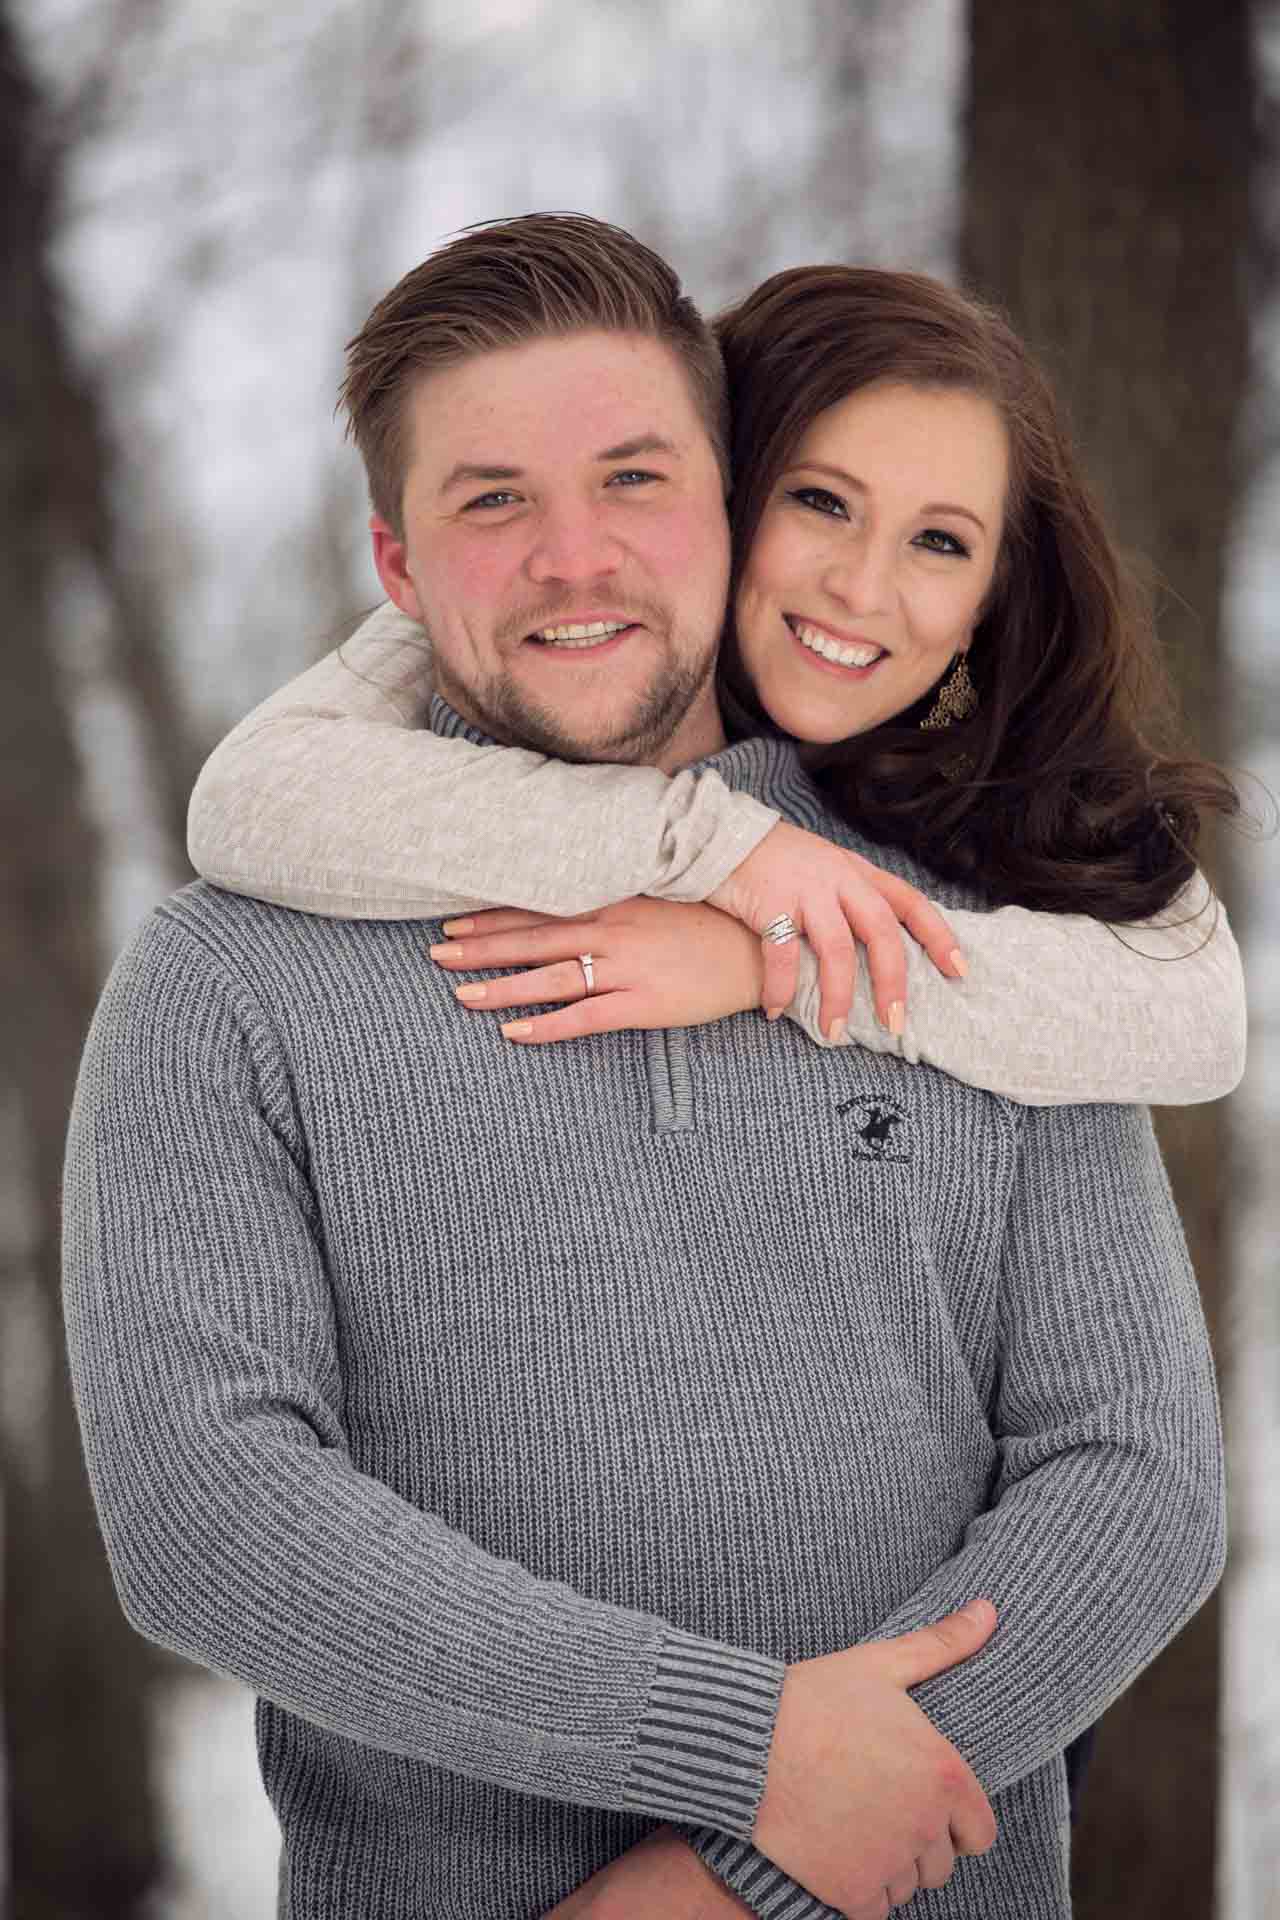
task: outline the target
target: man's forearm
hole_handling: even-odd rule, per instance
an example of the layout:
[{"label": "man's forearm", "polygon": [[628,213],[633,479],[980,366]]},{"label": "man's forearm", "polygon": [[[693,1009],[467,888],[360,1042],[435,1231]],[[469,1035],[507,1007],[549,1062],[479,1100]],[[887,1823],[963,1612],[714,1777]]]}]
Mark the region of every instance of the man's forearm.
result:
[{"label": "man's forearm", "polygon": [[685,1835],[665,1825],[597,1872],[552,1909],[543,1920],[647,1920],[647,1916],[661,1916],[661,1920],[734,1920],[752,1912],[696,1854]]}]

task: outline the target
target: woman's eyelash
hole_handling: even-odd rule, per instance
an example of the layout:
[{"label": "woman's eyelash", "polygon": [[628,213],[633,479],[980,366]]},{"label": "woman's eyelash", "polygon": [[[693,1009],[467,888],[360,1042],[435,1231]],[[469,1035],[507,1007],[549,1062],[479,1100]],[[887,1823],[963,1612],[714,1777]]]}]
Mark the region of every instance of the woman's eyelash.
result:
[{"label": "woman's eyelash", "polygon": [[807,486],[789,490],[789,497],[817,512],[825,513],[830,517],[848,517],[845,503],[835,494],[824,488]]},{"label": "woman's eyelash", "polygon": [[[812,510],[833,518],[848,518],[847,506],[839,496],[824,488],[807,486],[789,490],[788,497]],[[969,557],[969,549],[958,536],[939,528],[927,528],[915,537],[917,543],[926,551],[944,556]]]},{"label": "woman's eyelash", "polygon": [[969,549],[959,537],[942,529],[934,528],[926,528],[916,538],[919,543],[946,542],[945,546],[926,545],[924,550],[942,554],[950,554],[959,557],[969,557]]}]

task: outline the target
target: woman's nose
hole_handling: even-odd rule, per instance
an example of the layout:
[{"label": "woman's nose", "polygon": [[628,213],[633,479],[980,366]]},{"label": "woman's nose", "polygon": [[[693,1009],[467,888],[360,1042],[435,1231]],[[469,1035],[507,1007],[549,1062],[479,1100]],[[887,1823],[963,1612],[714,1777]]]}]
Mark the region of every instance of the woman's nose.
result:
[{"label": "woman's nose", "polygon": [[826,590],[860,618],[889,611],[893,600],[893,556],[890,544],[867,538],[851,544],[839,557],[831,560],[824,572],[822,584]]}]

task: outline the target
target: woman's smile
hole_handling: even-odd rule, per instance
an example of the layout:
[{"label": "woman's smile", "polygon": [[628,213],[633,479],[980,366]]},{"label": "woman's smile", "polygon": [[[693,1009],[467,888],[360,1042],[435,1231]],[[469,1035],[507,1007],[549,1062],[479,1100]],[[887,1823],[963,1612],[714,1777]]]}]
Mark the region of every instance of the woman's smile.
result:
[{"label": "woman's smile", "polygon": [[925,388],[885,383],[858,390],[819,415],[798,443],[770,493],[740,581],[734,612],[742,660],[766,710],[780,727],[801,741],[824,744],[865,732],[910,708],[946,673],[956,655],[968,648],[988,594],[1000,545],[1008,467],[1007,438],[999,413],[987,398],[963,388]]},{"label": "woman's smile", "polygon": [[786,614],[783,619],[793,635],[815,665],[833,670],[843,675],[865,678],[886,654],[886,649],[870,642],[836,634],[828,627],[794,614]]}]

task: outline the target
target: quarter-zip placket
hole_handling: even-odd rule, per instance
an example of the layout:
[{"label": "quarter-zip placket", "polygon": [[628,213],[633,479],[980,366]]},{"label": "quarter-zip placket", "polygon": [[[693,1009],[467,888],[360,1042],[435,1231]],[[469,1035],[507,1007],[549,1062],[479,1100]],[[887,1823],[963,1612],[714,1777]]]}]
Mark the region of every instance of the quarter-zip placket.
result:
[{"label": "quarter-zip placket", "polygon": [[652,1131],[658,1134],[696,1131],[696,1125],[687,1033],[685,1029],[655,1030],[645,1032],[645,1058],[650,1101]]}]

